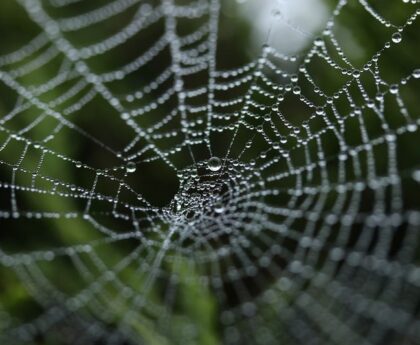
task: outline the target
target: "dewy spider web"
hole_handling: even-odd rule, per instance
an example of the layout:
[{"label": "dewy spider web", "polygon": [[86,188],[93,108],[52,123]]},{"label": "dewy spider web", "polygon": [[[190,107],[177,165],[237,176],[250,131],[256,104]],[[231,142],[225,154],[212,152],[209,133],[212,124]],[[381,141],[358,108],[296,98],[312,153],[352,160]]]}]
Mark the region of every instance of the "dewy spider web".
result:
[{"label": "dewy spider web", "polygon": [[[230,70],[219,70],[216,59],[221,47],[221,0],[147,2],[138,0],[91,1],[73,0],[15,0],[17,11],[27,14],[32,36],[13,43],[16,50],[0,56],[2,105],[0,125],[1,201],[0,287],[4,290],[0,306],[0,343],[5,344],[283,344],[420,344],[420,275],[418,247],[420,217],[418,195],[420,156],[409,149],[418,143],[420,72],[419,58],[403,56],[418,41],[420,8],[414,1],[398,1],[371,5],[365,0],[338,0],[324,29],[303,54],[288,57],[273,49],[272,40],[286,38],[270,37],[256,60]],[[372,32],[382,31],[384,39],[364,63],[357,64],[345,52],[340,20],[353,11],[372,24]],[[404,66],[405,74],[384,77],[382,64]],[[397,49],[408,66],[389,53]]]}]

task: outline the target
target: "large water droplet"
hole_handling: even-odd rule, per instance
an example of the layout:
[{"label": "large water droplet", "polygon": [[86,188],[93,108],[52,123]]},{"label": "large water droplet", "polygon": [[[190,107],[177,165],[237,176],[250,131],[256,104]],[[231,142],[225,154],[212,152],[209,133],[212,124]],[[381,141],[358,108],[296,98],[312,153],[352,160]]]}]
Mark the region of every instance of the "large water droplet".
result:
[{"label": "large water droplet", "polygon": [[392,84],[389,89],[391,94],[397,94],[399,89],[398,85],[396,84]]},{"label": "large water droplet", "polygon": [[316,114],[319,115],[323,115],[324,113],[324,108],[320,106],[319,105],[316,109]]},{"label": "large water droplet", "polygon": [[134,173],[136,170],[136,164],[133,162],[128,162],[126,166],[126,171],[129,173]]},{"label": "large water droplet", "polygon": [[301,92],[301,88],[299,86],[295,86],[293,89],[293,92],[295,95],[299,95]]},{"label": "large water droplet", "polygon": [[413,74],[412,74],[415,79],[419,79],[420,77],[420,67],[419,69],[415,69],[413,72]]},{"label": "large water droplet", "polygon": [[220,170],[222,166],[222,164],[221,160],[217,157],[211,157],[208,161],[207,165],[210,170],[215,172]]},{"label": "large water droplet", "polygon": [[401,33],[397,32],[395,32],[392,36],[392,41],[395,43],[400,43],[402,41],[402,37]]}]

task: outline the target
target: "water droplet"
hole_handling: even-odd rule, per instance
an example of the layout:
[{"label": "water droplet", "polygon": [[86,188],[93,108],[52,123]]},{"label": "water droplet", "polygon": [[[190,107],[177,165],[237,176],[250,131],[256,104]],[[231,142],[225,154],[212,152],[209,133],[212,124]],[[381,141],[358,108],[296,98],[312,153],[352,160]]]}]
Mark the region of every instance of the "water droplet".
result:
[{"label": "water droplet", "polygon": [[395,32],[392,36],[392,42],[396,43],[400,43],[402,41],[402,37],[400,33],[399,32]]},{"label": "water droplet", "polygon": [[324,114],[324,110],[322,106],[321,108],[320,106],[316,108],[316,114],[320,115]]},{"label": "water droplet", "polygon": [[82,167],[82,163],[79,161],[78,160],[75,164],[76,168],[81,168]]},{"label": "water droplet", "polygon": [[413,170],[412,177],[416,182],[420,182],[420,170],[415,170],[414,172]]},{"label": "water droplet", "polygon": [[315,46],[321,46],[323,45],[323,41],[322,38],[316,38],[314,42]]},{"label": "water droplet", "polygon": [[177,92],[181,92],[183,88],[183,81],[181,80],[177,80],[175,83],[175,91]]},{"label": "water droplet", "polygon": [[217,205],[214,209],[215,212],[219,214],[223,213],[224,211],[224,207],[219,205]]},{"label": "water droplet", "polygon": [[344,161],[347,160],[347,155],[344,153],[340,153],[338,157],[340,161]]},{"label": "water droplet", "polygon": [[396,135],[392,133],[390,133],[385,136],[386,141],[390,142],[394,142],[396,139]]},{"label": "water droplet", "polygon": [[136,164],[133,162],[128,162],[126,166],[126,171],[129,173],[134,173],[136,170]]},{"label": "water droplet", "polygon": [[208,161],[207,165],[210,170],[214,172],[221,170],[222,164],[221,160],[217,157],[211,157]]},{"label": "water droplet", "polygon": [[391,94],[397,94],[399,89],[398,85],[396,84],[392,84],[389,89]]},{"label": "water droplet", "polygon": [[415,69],[413,72],[413,74],[412,74],[415,79],[419,79],[420,77],[420,67],[419,69]]},{"label": "water droplet", "polygon": [[408,124],[407,129],[410,132],[415,132],[417,129],[418,128],[416,123],[410,123],[412,124]]},{"label": "water droplet", "polygon": [[301,88],[299,86],[295,86],[293,89],[293,92],[295,95],[299,95],[301,92]]}]

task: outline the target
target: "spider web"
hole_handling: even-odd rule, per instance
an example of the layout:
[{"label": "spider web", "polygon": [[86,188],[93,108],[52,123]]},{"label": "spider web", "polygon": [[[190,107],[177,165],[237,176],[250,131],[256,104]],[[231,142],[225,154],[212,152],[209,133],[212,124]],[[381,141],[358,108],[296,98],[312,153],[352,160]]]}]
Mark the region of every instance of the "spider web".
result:
[{"label": "spider web", "polygon": [[[224,5],[218,0],[144,2],[139,0],[88,1],[76,0],[15,0],[31,28],[31,36],[12,43],[16,50],[0,55],[1,109],[0,129],[1,205],[0,285],[4,290],[0,312],[0,338],[2,343],[135,344],[420,344],[420,269],[418,265],[420,157],[413,147],[418,142],[420,65],[409,49],[418,42],[420,8],[415,0],[372,5],[366,0],[340,0],[334,4],[324,30],[318,34],[310,34],[277,13],[271,20],[281,20],[311,41],[307,50],[289,57],[274,49],[272,33],[256,58],[230,69],[219,69],[216,61],[222,48],[221,12]],[[347,17],[364,16],[371,29],[384,37],[364,61],[352,58],[343,35]],[[383,66],[395,65],[394,75],[385,75]],[[11,289],[21,298],[7,301]],[[354,25],[349,31],[364,30]]]}]

